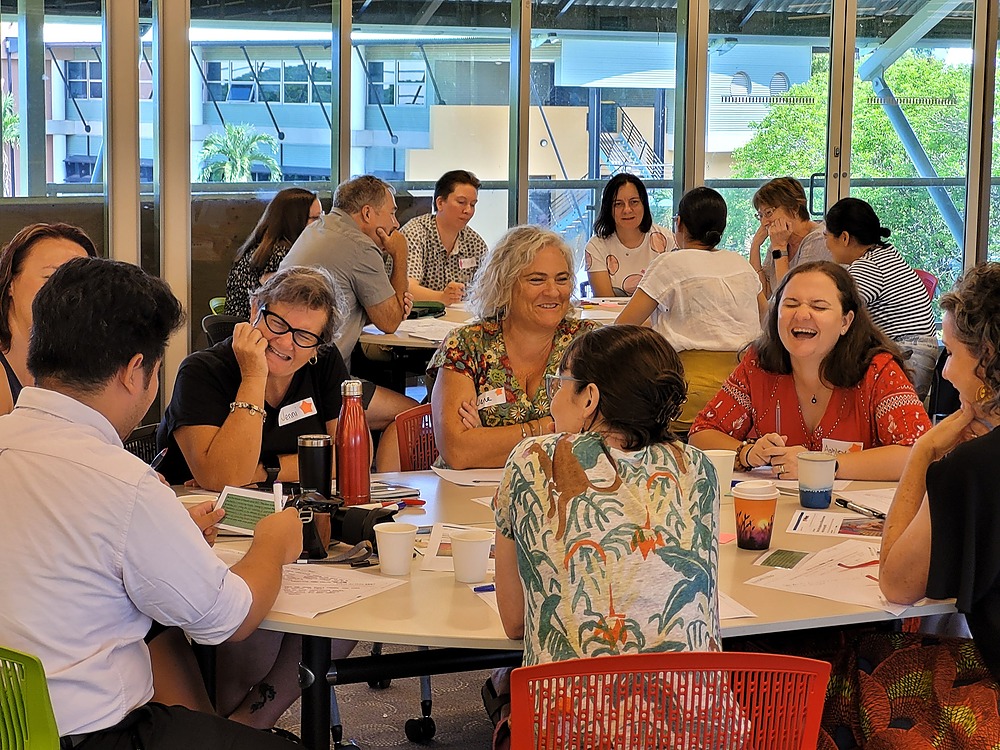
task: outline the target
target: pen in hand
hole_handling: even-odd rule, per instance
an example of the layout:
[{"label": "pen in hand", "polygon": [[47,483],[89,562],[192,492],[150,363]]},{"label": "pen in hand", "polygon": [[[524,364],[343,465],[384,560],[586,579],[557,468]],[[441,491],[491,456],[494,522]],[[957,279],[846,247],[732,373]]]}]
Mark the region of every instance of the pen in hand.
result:
[{"label": "pen in hand", "polygon": [[168,447],[165,447],[153,458],[149,465],[152,470],[156,471],[164,459],[168,451]]}]

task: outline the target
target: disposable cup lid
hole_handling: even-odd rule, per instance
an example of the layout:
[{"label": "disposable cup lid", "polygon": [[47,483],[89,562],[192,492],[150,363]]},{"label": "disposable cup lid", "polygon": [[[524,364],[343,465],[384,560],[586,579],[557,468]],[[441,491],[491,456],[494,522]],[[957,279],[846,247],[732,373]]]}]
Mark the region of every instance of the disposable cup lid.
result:
[{"label": "disposable cup lid", "polygon": [[732,495],[747,499],[770,499],[777,496],[778,492],[773,482],[766,480],[750,480],[737,483],[732,489]]}]

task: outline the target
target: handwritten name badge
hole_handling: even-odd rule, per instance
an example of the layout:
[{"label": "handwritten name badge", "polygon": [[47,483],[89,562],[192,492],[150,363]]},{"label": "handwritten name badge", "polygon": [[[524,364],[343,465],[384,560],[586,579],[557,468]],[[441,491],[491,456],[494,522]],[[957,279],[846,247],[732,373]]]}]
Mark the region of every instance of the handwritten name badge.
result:
[{"label": "handwritten name badge", "polygon": [[837,440],[825,438],[822,444],[822,451],[836,455],[843,453],[848,453],[859,452],[863,450],[863,442]]},{"label": "handwritten name badge", "polygon": [[476,268],[478,264],[478,260],[475,258],[466,258],[462,257],[464,258],[459,258],[458,263],[460,270],[466,270]]},{"label": "handwritten name badge", "polygon": [[478,395],[477,400],[477,409],[481,410],[506,403],[506,394],[504,388],[498,388],[496,389],[484,392]]},{"label": "handwritten name badge", "polygon": [[307,417],[316,415],[317,411],[313,399],[309,397],[298,402],[287,405],[280,410],[278,418],[278,425],[281,427]]}]

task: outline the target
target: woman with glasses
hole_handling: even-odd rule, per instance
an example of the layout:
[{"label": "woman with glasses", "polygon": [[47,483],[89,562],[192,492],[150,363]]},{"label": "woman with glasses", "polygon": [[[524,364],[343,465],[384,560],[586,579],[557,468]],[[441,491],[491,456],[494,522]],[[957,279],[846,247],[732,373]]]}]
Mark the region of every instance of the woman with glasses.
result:
[{"label": "woman with glasses", "polygon": [[[781,177],[769,181],[754,193],[752,201],[760,225],[752,238],[749,254],[750,263],[760,276],[765,297],[769,299],[789,270],[803,263],[832,259],[825,241],[823,224],[811,221],[805,191],[801,183],[792,177]],[[767,256],[762,260],[762,249],[765,243],[769,242]]]},{"label": "woman with glasses", "polygon": [[679,202],[674,234],[677,250],[654,258],[628,304],[616,320],[620,324],[642,324],[651,317],[653,329],[661,333],[680,355],[688,387],[688,398],[675,429],[686,432],[707,400],[715,394],[738,363],[737,353],[760,333],[760,310],[758,306],[761,284],[754,270],[742,255],[718,247],[727,223],[727,206],[722,196],[712,188],[698,187],[687,192]]},{"label": "woman with glasses", "polygon": [[320,218],[323,212],[320,202],[315,193],[301,188],[287,188],[278,192],[268,205],[253,231],[238,250],[227,281],[226,314],[248,318],[250,313],[250,296],[261,284],[266,276],[276,272],[292,245],[306,227]]},{"label": "woman with glasses", "polygon": [[341,404],[341,383],[350,376],[336,347],[331,345],[339,319],[337,297],[331,276],[324,270],[298,266],[280,270],[251,296],[252,321],[237,324],[232,337],[211,348],[190,354],[180,365],[171,400],[157,431],[157,444],[169,449],[160,470],[173,485],[192,480],[205,489],[220,490],[225,486],[298,480],[297,436],[318,433],[334,434]]},{"label": "woman with glasses", "polygon": [[532,225],[512,228],[482,260],[469,292],[469,306],[476,319],[470,324],[456,329],[445,339],[429,363],[428,374],[434,381],[431,398],[435,436],[442,463],[455,469],[501,467],[513,447],[524,438],[553,431],[543,375],[554,373],[564,349],[577,336],[596,325],[570,317],[575,274],[573,253],[559,235]]},{"label": "woman with glasses", "polygon": [[557,373],[548,376],[555,433],[522,441],[511,454],[494,500],[496,527],[496,591],[501,619],[509,638],[524,638],[524,665],[569,659],[650,651],[704,651],[721,649],[717,593],[719,493],[715,470],[702,452],[683,444],[669,429],[679,413],[687,392],[680,358],[663,337],[645,326],[606,326],[577,338],[565,351]]},{"label": "woman with glasses", "polygon": [[644,272],[654,258],[670,249],[668,230],[654,224],[646,188],[639,178],[629,173],[620,173],[611,178],[604,188],[599,213],[594,225],[594,235],[585,247],[585,264],[593,295],[599,297],[632,296]]}]

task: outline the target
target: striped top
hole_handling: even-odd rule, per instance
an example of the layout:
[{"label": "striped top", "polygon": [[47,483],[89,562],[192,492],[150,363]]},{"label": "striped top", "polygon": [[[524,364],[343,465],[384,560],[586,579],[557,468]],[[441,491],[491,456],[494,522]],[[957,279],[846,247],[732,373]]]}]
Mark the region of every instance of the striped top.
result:
[{"label": "striped top", "polygon": [[888,337],[895,340],[905,336],[934,335],[935,324],[929,296],[923,283],[894,246],[888,243],[870,248],[848,268],[858,287],[861,295],[873,320]]}]

